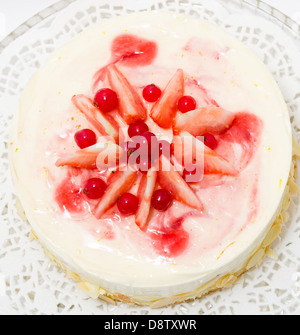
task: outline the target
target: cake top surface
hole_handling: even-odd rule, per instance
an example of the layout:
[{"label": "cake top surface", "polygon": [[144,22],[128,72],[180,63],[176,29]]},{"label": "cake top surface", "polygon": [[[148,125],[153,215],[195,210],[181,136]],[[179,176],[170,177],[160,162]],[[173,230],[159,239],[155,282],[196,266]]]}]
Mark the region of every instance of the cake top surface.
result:
[{"label": "cake top surface", "polygon": [[[14,131],[14,150],[11,157],[17,188],[27,216],[42,243],[58,257],[63,259],[70,268],[79,269],[94,282],[108,281],[130,286],[153,287],[176,285],[195,280],[204,280],[234,262],[238,266],[261,241],[265,232],[269,229],[280,203],[289,174],[292,150],[290,125],[288,112],[277,86],[261,62],[238,41],[211,24],[167,13],[144,13],[113,19],[86,30],[55,53],[30,82],[23,95]],[[212,128],[218,144],[204,159],[204,166],[209,166],[199,182],[188,185],[198,200],[189,198],[190,192],[183,188],[173,196],[172,205],[164,212],[152,210],[146,225],[142,230],[136,223],[135,215],[123,216],[116,205],[97,217],[99,200],[88,199],[83,191],[85,182],[91,178],[100,177],[109,185],[111,176],[96,170],[57,166],[59,160],[71,156],[79,149],[74,140],[74,135],[79,129],[93,129],[100,139],[99,130],[79,109],[93,99],[98,89],[112,87],[113,77],[121,74],[142,99],[143,88],[153,83],[162,90],[162,99],[170,82],[183,79],[184,95],[195,97],[197,109],[210,108],[219,116],[212,124],[221,124],[220,129]],[[178,138],[200,135],[199,124],[207,125],[208,121],[198,122],[198,114],[193,118],[186,118],[189,113],[177,112],[171,123],[151,112],[155,104],[142,100],[147,115],[144,121],[159,140],[176,143]],[[173,181],[169,173],[159,174],[155,188],[168,188]],[[138,172],[131,184],[130,193],[138,195],[143,173]],[[112,112],[110,122],[120,122],[126,131],[131,120]],[[126,181],[133,175],[127,171]],[[111,142],[102,138],[98,143]],[[215,163],[215,156],[223,158]]]}]

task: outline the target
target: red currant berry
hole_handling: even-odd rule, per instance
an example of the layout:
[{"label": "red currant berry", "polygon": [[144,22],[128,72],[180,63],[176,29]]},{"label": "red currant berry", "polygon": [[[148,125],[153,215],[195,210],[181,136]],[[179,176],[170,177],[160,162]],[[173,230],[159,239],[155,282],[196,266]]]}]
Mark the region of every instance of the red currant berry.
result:
[{"label": "red currant berry", "polygon": [[159,211],[166,211],[169,207],[171,204],[172,200],[172,196],[169,191],[168,191],[164,189],[161,189],[157,190],[153,193],[151,201],[152,207]]},{"label": "red currant berry", "polygon": [[218,142],[215,137],[211,134],[207,134],[209,133],[203,135],[204,139],[204,144],[210,148],[210,149],[214,150],[218,146]]},{"label": "red currant berry", "polygon": [[120,212],[125,215],[131,215],[135,214],[138,208],[139,202],[138,197],[130,193],[125,193],[118,199],[117,204],[117,206]]},{"label": "red currant berry", "polygon": [[104,194],[107,187],[106,183],[101,179],[97,178],[92,178],[87,181],[83,191],[86,196],[90,199],[97,199],[101,198]]},{"label": "red currant berry", "polygon": [[151,102],[156,102],[160,97],[162,92],[161,91],[159,87],[153,84],[146,86],[143,91],[143,96],[146,101]]},{"label": "red currant berry", "polygon": [[116,93],[112,90],[108,88],[103,88],[105,89],[100,89],[96,94],[94,98],[94,105],[98,108],[103,112],[106,113],[111,111],[117,108],[118,106],[118,97]]},{"label": "red currant berry", "polygon": [[96,135],[92,130],[88,129],[84,129],[79,131],[74,135],[74,137],[75,141],[79,148],[83,149],[87,147],[91,146],[97,143],[97,139]]},{"label": "red currant berry", "polygon": [[149,131],[149,129],[146,123],[140,120],[131,124],[128,129],[128,134],[130,138],[134,137],[135,136],[139,136],[143,134],[144,133]]},{"label": "red currant berry", "polygon": [[188,112],[196,109],[196,105],[197,105],[196,101],[193,97],[189,96],[183,96],[183,97],[179,99],[178,104],[178,108],[182,113],[186,113]]},{"label": "red currant berry", "polygon": [[201,180],[203,177],[203,171],[200,166],[197,166],[193,164],[186,166],[183,171],[183,178],[186,182],[191,183],[195,183],[201,181]]}]

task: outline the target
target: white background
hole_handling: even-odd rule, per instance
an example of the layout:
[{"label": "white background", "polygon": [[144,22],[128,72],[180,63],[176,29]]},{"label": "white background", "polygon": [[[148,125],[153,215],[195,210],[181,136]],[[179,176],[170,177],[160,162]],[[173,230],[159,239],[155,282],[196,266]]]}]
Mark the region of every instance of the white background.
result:
[{"label": "white background", "polygon": [[[1,40],[21,24],[34,15],[40,11],[53,4],[59,0],[0,0],[0,40]],[[300,0],[263,0],[267,3],[278,9],[294,19],[300,23]]]}]

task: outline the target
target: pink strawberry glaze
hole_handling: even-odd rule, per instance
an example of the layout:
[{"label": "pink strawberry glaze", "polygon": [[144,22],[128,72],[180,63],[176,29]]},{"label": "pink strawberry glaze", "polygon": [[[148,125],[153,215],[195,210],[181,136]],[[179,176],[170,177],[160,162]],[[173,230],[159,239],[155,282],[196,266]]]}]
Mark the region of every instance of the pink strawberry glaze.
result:
[{"label": "pink strawberry glaze", "polygon": [[88,170],[76,168],[68,168],[67,176],[65,178],[61,183],[56,186],[55,191],[55,200],[62,212],[67,214],[67,216],[71,216],[76,222],[80,222],[81,226],[83,219],[85,228],[98,240],[112,240],[116,237],[113,228],[114,220],[110,219],[109,221],[103,220],[99,225],[99,221],[95,219],[90,220],[91,215],[93,215],[92,211],[92,207],[95,206],[98,200],[89,199],[84,193],[84,186],[89,179],[94,178],[98,178],[100,175],[96,170]]},{"label": "pink strawberry glaze", "polygon": [[65,177],[61,182],[56,185],[55,190],[55,200],[62,212],[67,212],[71,215],[81,214],[86,213],[91,214],[90,205],[96,203],[99,200],[93,200],[88,198],[84,193],[84,186],[86,185],[87,181],[93,178],[100,178],[100,173],[96,170],[91,170],[69,167],[68,168],[67,173]]},{"label": "pink strawberry glaze", "polygon": [[188,246],[190,237],[188,232],[183,228],[183,224],[185,220],[189,217],[196,216],[196,217],[202,215],[197,212],[189,212],[177,218],[173,217],[167,211],[159,216],[155,227],[153,227],[147,232],[152,240],[152,243],[157,253],[161,255],[169,258],[173,258],[178,256],[184,252]]},{"label": "pink strawberry glaze", "polygon": [[79,213],[83,211],[83,203],[84,201],[82,189],[76,185],[74,185],[70,179],[66,177],[66,179],[62,181],[60,185],[57,188],[55,194],[55,199],[59,206],[62,211],[67,211],[73,213]]},{"label": "pink strawberry glaze", "polygon": [[[113,41],[111,47],[111,57],[109,64],[115,64],[120,62],[125,66],[133,68],[137,67],[142,66],[150,65],[154,60],[158,52],[158,48],[156,42],[147,40],[137,36],[129,34],[123,34],[116,37]],[[98,86],[99,82],[104,80],[106,75],[106,70],[107,66],[104,66],[95,74],[94,79],[94,89]]]},{"label": "pink strawberry glaze", "polygon": [[[219,143],[218,147],[215,151],[234,164],[235,168],[241,170],[246,167],[251,160],[254,154],[259,143],[263,127],[262,121],[255,115],[245,111],[246,112],[240,112],[236,114],[236,117],[231,126],[227,131],[220,135],[219,139]],[[233,144],[238,144],[242,148],[240,155],[235,154],[233,150]]]},{"label": "pink strawberry glaze", "polygon": [[143,38],[129,34],[124,34],[116,37],[112,43],[111,49],[112,55],[112,62],[122,61],[123,65],[131,67],[143,66],[150,65],[156,57],[158,51],[156,42],[147,40]]}]

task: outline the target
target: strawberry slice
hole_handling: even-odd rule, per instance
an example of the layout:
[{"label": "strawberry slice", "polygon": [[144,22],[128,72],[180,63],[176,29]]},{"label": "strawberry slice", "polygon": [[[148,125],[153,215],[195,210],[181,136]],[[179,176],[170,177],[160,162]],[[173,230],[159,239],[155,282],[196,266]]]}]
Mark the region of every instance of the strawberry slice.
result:
[{"label": "strawberry slice", "polygon": [[66,166],[70,166],[78,168],[91,169],[96,169],[97,167],[96,161],[99,153],[86,150],[87,149],[83,149],[75,152],[74,154],[68,155],[57,160],[56,165],[58,167]]},{"label": "strawberry slice", "polygon": [[179,99],[183,96],[184,92],[184,74],[182,69],[178,69],[167,85],[161,97],[153,106],[150,113],[151,118],[161,127],[166,129],[171,127],[172,123],[177,111],[177,103]]},{"label": "strawberry slice", "polygon": [[200,136],[206,133],[219,134],[223,132],[229,128],[235,118],[234,114],[219,107],[212,105],[204,107],[185,113],[178,113],[175,119],[173,124],[173,128],[174,134],[178,134],[182,131],[186,131],[195,136]]},{"label": "strawberry slice", "polygon": [[113,179],[112,183],[108,187],[104,195],[97,205],[94,211],[96,219],[99,219],[115,204],[120,196],[131,188],[136,178],[137,172],[130,169],[126,171],[122,171],[118,172],[116,176]]},{"label": "strawberry slice", "polygon": [[71,98],[73,103],[79,111],[83,113],[90,124],[95,127],[96,130],[103,136],[108,136],[113,138],[117,140],[119,135],[118,130],[118,125],[114,122],[113,118],[108,115],[104,116],[104,115],[99,109],[95,107],[92,100],[84,95],[75,95]]},{"label": "strawberry slice", "polygon": [[204,210],[203,206],[201,202],[193,191],[180,175],[175,169],[173,165],[162,155],[161,160],[162,169],[158,173],[158,182],[161,187],[169,191],[176,200],[181,202],[191,207],[202,211]]},{"label": "strawberry slice", "polygon": [[100,142],[92,146],[84,149],[82,149],[77,151],[72,154],[68,155],[57,160],[56,165],[57,167],[68,166],[76,167],[77,168],[94,169],[98,168],[98,170],[103,171],[116,166],[123,151],[121,147],[112,142]]},{"label": "strawberry slice", "polygon": [[179,136],[174,136],[173,142],[174,148],[174,155],[177,161],[183,165],[188,164],[199,164],[204,171],[204,174],[219,174],[235,176],[238,172],[229,162],[219,155],[213,150],[208,147],[200,140],[193,136],[187,132],[181,132]]},{"label": "strawberry slice", "polygon": [[120,72],[116,66],[112,64],[107,67],[107,74],[109,83],[112,89],[118,94],[119,102],[119,110],[120,114],[128,125],[140,119],[145,120],[147,117],[147,111],[143,103],[142,99],[122,73]]},{"label": "strawberry slice", "polygon": [[135,217],[135,221],[138,226],[142,229],[146,227],[150,211],[151,204],[151,200],[153,193],[155,189],[157,177],[157,172],[155,171],[149,170],[147,174],[148,175],[143,175],[140,184],[139,188],[138,193],[140,200],[140,202],[138,210]]}]

